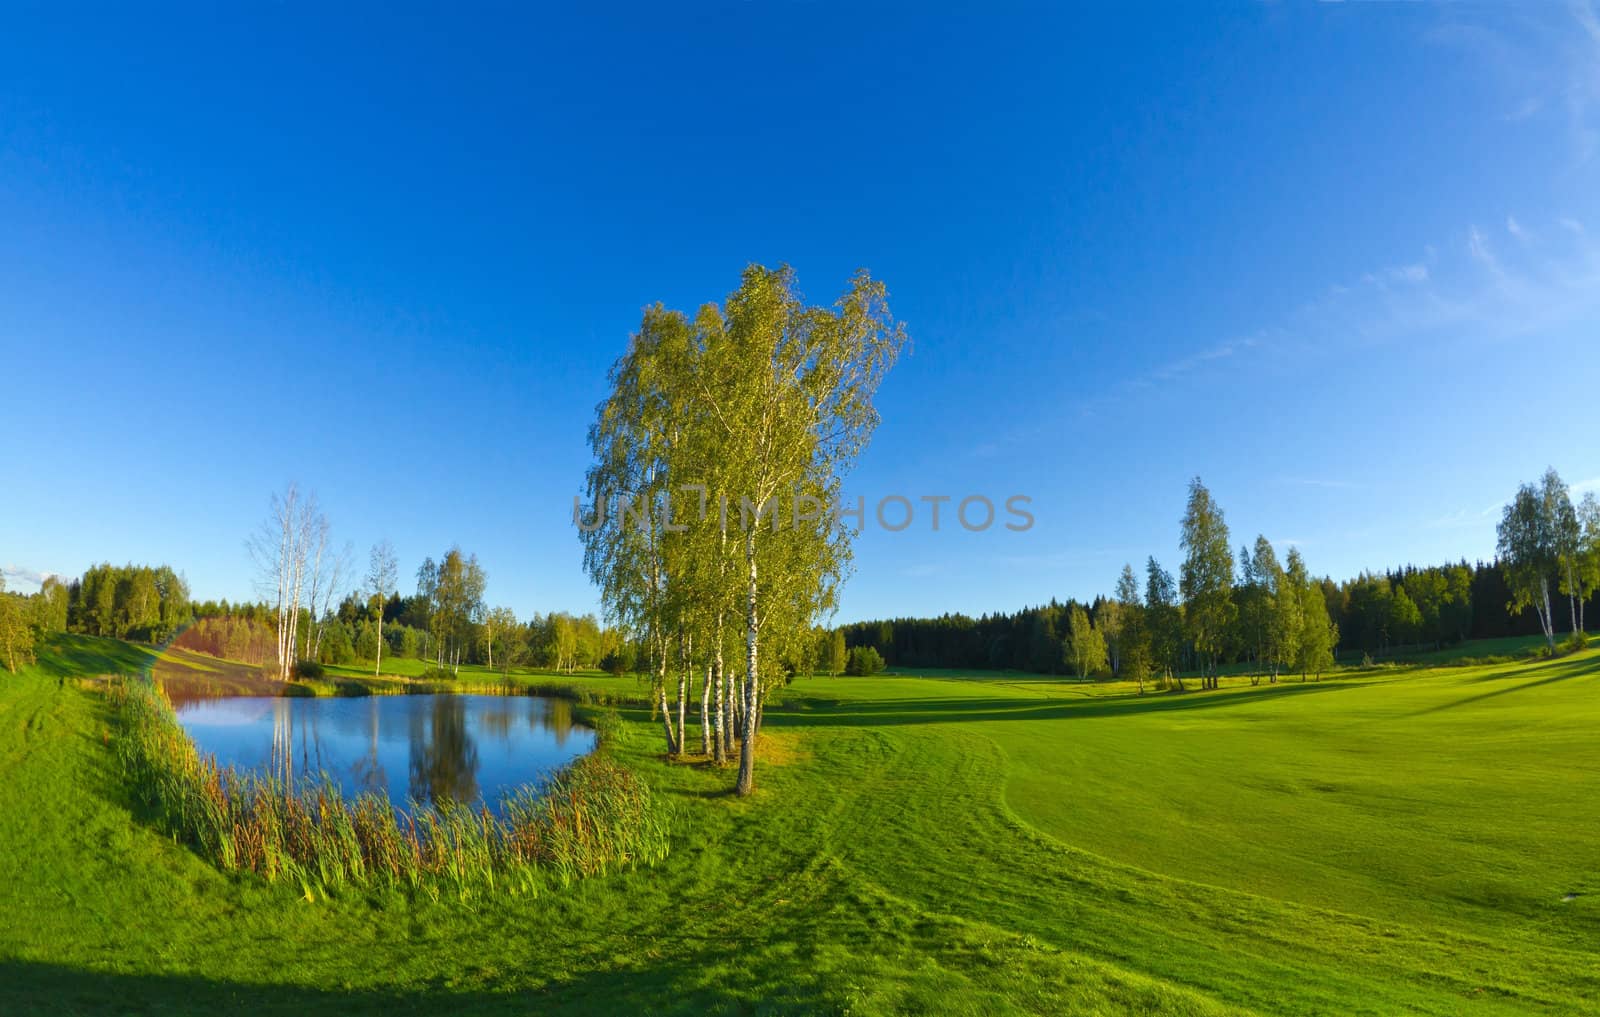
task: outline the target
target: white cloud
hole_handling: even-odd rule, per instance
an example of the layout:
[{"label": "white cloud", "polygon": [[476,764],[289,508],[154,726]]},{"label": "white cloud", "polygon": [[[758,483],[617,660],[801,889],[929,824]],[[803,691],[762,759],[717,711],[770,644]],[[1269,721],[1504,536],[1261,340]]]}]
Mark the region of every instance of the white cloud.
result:
[{"label": "white cloud", "polygon": [[46,579],[57,576],[56,573],[38,571],[29,567],[13,564],[7,564],[0,568],[0,573],[5,577],[5,587],[8,592],[33,593],[38,590]]},{"label": "white cloud", "polygon": [[1501,274],[1499,264],[1490,250],[1486,239],[1475,225],[1469,228],[1467,248],[1469,254],[1489,271],[1497,276]]},{"label": "white cloud", "polygon": [[1224,342],[1170,362],[1153,372],[1153,379],[1161,381],[1170,381],[1187,374],[1211,362],[1232,357],[1242,351],[1253,349],[1261,343],[1257,337],[1246,337]]},{"label": "white cloud", "polygon": [[1281,477],[1281,483],[1289,485],[1311,487],[1323,489],[1337,489],[1342,490],[1357,489],[1363,486],[1357,483],[1345,480],[1326,478],[1294,477]]},{"label": "white cloud", "polygon": [[1482,75],[1500,89],[1504,106],[1496,118],[1504,122],[1535,122],[1545,118],[1565,132],[1574,164],[1580,167],[1591,161],[1600,149],[1600,128],[1596,114],[1600,109],[1600,17],[1592,0],[1572,0],[1565,4],[1441,5],[1442,23],[1427,34],[1431,40],[1458,48],[1475,60]]}]

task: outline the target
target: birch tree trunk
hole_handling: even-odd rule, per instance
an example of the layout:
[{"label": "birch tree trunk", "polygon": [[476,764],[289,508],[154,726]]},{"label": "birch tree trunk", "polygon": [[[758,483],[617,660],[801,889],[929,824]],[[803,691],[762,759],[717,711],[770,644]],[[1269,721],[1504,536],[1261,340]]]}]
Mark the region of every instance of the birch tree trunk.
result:
[{"label": "birch tree trunk", "polygon": [[727,755],[726,733],[728,698],[726,694],[726,679],[722,648],[722,616],[719,610],[717,619],[715,647],[713,665],[715,677],[715,713],[713,739],[714,743],[714,762],[720,766],[725,763]]},{"label": "birch tree trunk", "polygon": [[1544,625],[1544,641],[1550,644],[1550,652],[1555,652],[1555,620],[1550,613],[1550,579],[1540,579],[1539,588],[1544,595],[1544,614],[1538,618]]},{"label": "birch tree trunk", "polygon": [[688,694],[687,689],[691,673],[686,670],[681,673],[678,681],[677,704],[677,730],[675,755],[681,755],[684,751],[686,739],[686,725]]},{"label": "birch tree trunk", "polygon": [[758,578],[753,531],[747,531],[746,536],[747,583],[746,594],[746,644],[747,652],[743,710],[744,720],[740,750],[740,764],[735,793],[747,797],[754,789],[755,741],[755,719],[759,695],[758,642]]},{"label": "birch tree trunk", "polygon": [[703,681],[700,711],[701,755],[711,755],[711,729],[709,721],[712,679],[713,670],[712,665],[708,663],[706,669],[705,677]]},{"label": "birch tree trunk", "polygon": [[675,756],[679,753],[674,737],[672,717],[669,705],[667,701],[663,674],[662,681],[658,684],[657,691],[658,701],[657,705],[663,721],[669,756]]}]

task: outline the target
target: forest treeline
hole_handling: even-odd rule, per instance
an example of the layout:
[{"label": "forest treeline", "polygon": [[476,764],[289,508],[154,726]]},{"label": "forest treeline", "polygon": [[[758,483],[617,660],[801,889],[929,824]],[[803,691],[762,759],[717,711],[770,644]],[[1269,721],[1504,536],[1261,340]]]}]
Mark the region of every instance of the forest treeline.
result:
[{"label": "forest treeline", "polygon": [[[343,665],[376,663],[381,639],[383,656],[419,659],[440,664],[482,664],[507,669],[518,665],[559,670],[605,667],[619,672],[633,668],[633,657],[623,632],[603,625],[595,616],[555,612],[518,619],[509,608],[483,606],[483,574],[473,558],[452,547],[436,563],[429,558],[419,571],[419,590],[411,595],[392,593],[380,600],[360,591],[344,592],[321,613],[300,607],[299,631],[306,634],[296,659]],[[11,670],[30,661],[36,639],[51,633],[70,632],[172,646],[243,663],[272,667],[277,661],[276,606],[265,602],[193,601],[186,581],[172,566],[95,564],[77,579],[46,576],[38,592],[26,596],[0,588],[0,663]],[[474,578],[459,587],[452,586],[450,575],[465,570]],[[438,578],[441,566],[447,575],[443,589]]]},{"label": "forest treeline", "polygon": [[[1538,635],[1542,631],[1534,607],[1510,610],[1511,595],[1499,560],[1430,566],[1406,565],[1337,582],[1325,576],[1315,580],[1340,636],[1336,649],[1339,656],[1369,654],[1375,658],[1420,648],[1439,648],[1467,640]],[[857,622],[842,626],[847,649],[862,646],[876,649],[892,667],[1023,670],[1062,674],[1072,672],[1069,622],[1074,609],[1082,609],[1096,628],[1102,626],[1111,597],[1098,596],[1091,602],[1053,600],[1045,605],[976,616],[950,614],[929,618],[897,618]],[[1556,633],[1570,632],[1568,619],[1556,618]],[[1590,595],[1588,608],[1600,608],[1600,594]],[[1239,643],[1232,654],[1235,659],[1248,648]]]},{"label": "forest treeline", "polygon": [[[1422,566],[1409,564],[1340,581],[1325,576],[1312,580],[1334,633],[1333,651],[1341,656],[1378,658],[1478,639],[1544,635],[1549,639],[1581,629],[1585,612],[1600,606],[1600,511],[1591,492],[1576,504],[1553,469],[1536,485],[1525,485],[1502,519],[1500,552],[1493,560]],[[1125,593],[1116,597],[1098,596],[1088,603],[1068,599],[1006,613],[872,620],[842,625],[845,649],[872,648],[894,667],[1031,671],[1050,674],[1122,672],[1113,653],[1122,618],[1133,599]],[[1259,637],[1262,598],[1272,596],[1275,550],[1261,537],[1254,548],[1239,548],[1227,594],[1234,607],[1221,644],[1222,661],[1270,667]],[[1202,661],[1192,638],[1181,637],[1177,664],[1182,671],[1202,670]],[[1569,610],[1548,609],[1548,594],[1564,595],[1571,589]],[[1516,561],[1531,560],[1531,578],[1518,589]],[[1505,541],[1516,534],[1530,534],[1531,548],[1520,550]],[[1162,570],[1153,557],[1146,562],[1146,575]],[[1149,609],[1148,588],[1140,606]]]},{"label": "forest treeline", "polygon": [[169,566],[122,565],[94,565],[80,578],[69,581],[57,576],[45,576],[39,591],[25,596],[16,592],[7,593],[0,576],[0,660],[10,671],[32,661],[36,640],[51,633],[71,631],[153,643],[165,642],[193,617],[189,589],[184,579]]},{"label": "forest treeline", "polygon": [[[519,619],[509,609],[495,608],[472,612],[453,646],[434,632],[429,602],[422,595],[392,595],[383,602],[380,627],[378,607],[359,594],[348,594],[323,621],[323,636],[314,658],[319,664],[374,664],[379,656],[378,638],[383,640],[382,656],[438,662],[445,648],[456,663],[490,666],[501,669],[525,667],[568,671],[595,668],[621,671],[632,669],[632,657],[620,630],[603,625],[595,615],[554,612]],[[180,634],[174,645],[215,656],[260,665],[271,664],[275,652],[273,610],[268,604],[220,601],[195,604],[196,622]]]},{"label": "forest treeline", "polygon": [[[1182,524],[1185,556],[1175,577],[1151,557],[1140,571],[1126,565],[1112,595],[1083,602],[1070,599],[1008,613],[877,620],[811,629],[811,637],[786,640],[774,653],[775,674],[874,674],[885,666],[1151,678],[1164,683],[1183,673],[1213,673],[1218,664],[1251,664],[1261,675],[1321,671],[1337,656],[1381,658],[1470,640],[1544,634],[1553,650],[1557,636],[1581,629],[1587,612],[1600,606],[1600,506],[1591,492],[1576,504],[1553,469],[1536,484],[1523,485],[1504,511],[1495,560],[1428,566],[1407,565],[1339,581],[1310,575],[1296,547],[1282,561],[1264,536],[1234,552],[1221,510],[1197,477]],[[453,547],[418,567],[415,593],[399,593],[392,549],[380,542],[361,588],[352,591],[348,567],[332,569],[315,606],[300,603],[295,660],[379,668],[383,657],[417,658],[444,668],[466,664],[563,670],[598,668],[620,674],[661,668],[648,632],[603,624],[595,615],[555,612],[524,617],[485,602],[486,573],[475,557]],[[0,663],[12,670],[29,661],[38,637],[64,631],[164,644],[265,667],[278,665],[280,609],[269,602],[192,601],[187,583],[171,566],[95,564],[78,579],[47,578],[30,597],[0,589]]]}]

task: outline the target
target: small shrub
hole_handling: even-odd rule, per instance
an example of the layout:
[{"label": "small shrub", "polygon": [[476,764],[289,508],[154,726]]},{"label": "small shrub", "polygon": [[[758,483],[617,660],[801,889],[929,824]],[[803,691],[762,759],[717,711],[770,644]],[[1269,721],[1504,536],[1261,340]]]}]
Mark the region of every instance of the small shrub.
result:
[{"label": "small shrub", "polygon": [[873,646],[859,646],[851,649],[847,657],[846,674],[853,676],[871,676],[879,673],[885,668],[885,662],[881,655]]},{"label": "small shrub", "polygon": [[422,682],[433,683],[454,682],[458,676],[451,669],[440,667],[430,667],[423,672],[417,680]]},{"label": "small shrub", "polygon": [[296,679],[305,680],[321,680],[325,674],[324,666],[316,661],[302,660],[294,664],[293,675]]},{"label": "small shrub", "polygon": [[1579,630],[1572,633],[1562,644],[1562,652],[1571,653],[1586,649],[1589,645],[1589,638],[1587,632]]},{"label": "small shrub", "polygon": [[633,670],[635,666],[634,655],[629,647],[609,652],[599,660],[599,666],[601,670],[615,677],[620,677]]}]

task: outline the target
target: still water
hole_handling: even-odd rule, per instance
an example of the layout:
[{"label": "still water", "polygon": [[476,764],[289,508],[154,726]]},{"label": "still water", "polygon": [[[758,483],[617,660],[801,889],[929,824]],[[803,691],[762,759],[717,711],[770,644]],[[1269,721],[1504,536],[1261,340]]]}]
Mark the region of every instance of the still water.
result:
[{"label": "still water", "polygon": [[560,767],[595,748],[595,732],[573,722],[568,701],[531,696],[439,694],[336,698],[240,697],[186,701],[173,697],[178,719],[203,754],[213,754],[223,766],[298,779],[328,774],[348,796],[363,791],[383,792],[399,808],[411,799],[495,804],[506,793],[523,784],[537,784]]}]

